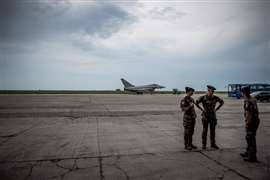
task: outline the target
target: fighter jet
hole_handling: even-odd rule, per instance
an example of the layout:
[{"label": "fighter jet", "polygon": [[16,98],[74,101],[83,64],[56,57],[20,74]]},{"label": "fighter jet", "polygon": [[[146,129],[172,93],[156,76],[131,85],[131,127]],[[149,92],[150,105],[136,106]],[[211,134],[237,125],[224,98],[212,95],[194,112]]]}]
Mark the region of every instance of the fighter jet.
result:
[{"label": "fighter jet", "polygon": [[155,89],[159,89],[164,88],[166,87],[156,84],[152,84],[139,86],[135,86],[130,83],[126,80],[122,78],[121,80],[124,86],[124,90],[126,91],[135,92],[138,94],[143,94],[144,92],[148,92],[152,94],[153,93]]}]

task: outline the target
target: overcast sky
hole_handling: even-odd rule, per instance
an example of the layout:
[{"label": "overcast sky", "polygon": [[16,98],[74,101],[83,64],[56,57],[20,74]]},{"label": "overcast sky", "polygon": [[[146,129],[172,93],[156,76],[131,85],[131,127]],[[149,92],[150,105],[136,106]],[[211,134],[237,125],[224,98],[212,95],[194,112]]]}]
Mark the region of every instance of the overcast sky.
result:
[{"label": "overcast sky", "polygon": [[222,91],[228,83],[237,83],[270,82],[270,1],[249,0],[175,1],[114,1],[59,0],[0,0],[0,89],[52,89],[59,90],[63,89],[76,90],[110,89],[123,88],[119,78],[124,78],[136,85],[141,85],[151,83],[158,83],[165,86],[169,89],[175,88],[182,89],[186,86],[191,86],[197,89],[204,90],[206,84],[212,84]]}]

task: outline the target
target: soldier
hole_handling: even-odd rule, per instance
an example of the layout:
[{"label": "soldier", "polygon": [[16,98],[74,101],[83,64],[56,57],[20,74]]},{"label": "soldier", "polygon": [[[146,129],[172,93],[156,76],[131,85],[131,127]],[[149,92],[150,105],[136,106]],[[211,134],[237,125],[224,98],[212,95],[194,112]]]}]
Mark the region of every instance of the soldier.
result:
[{"label": "soldier", "polygon": [[180,104],[181,108],[184,113],[183,119],[184,133],[184,141],[185,149],[189,150],[196,149],[198,148],[192,144],[192,137],[194,133],[195,122],[196,120],[196,115],[194,107],[194,100],[191,96],[193,95],[194,89],[189,87],[187,87],[185,88],[186,92],[186,96],[182,99]]},{"label": "soldier", "polygon": [[[202,112],[202,122],[203,126],[202,139],[202,149],[206,149],[208,125],[210,125],[210,131],[211,147],[217,149],[219,149],[215,142],[215,128],[217,123],[216,112],[221,108],[224,103],[224,101],[220,98],[214,95],[214,90],[215,92],[216,88],[210,85],[207,85],[208,91],[208,92],[206,95],[202,96],[196,101],[196,105]],[[216,104],[218,101],[219,105],[216,109]],[[201,102],[203,106],[203,109],[200,105]]]},{"label": "soldier", "polygon": [[245,86],[247,87],[242,88],[242,91],[245,99],[244,102],[244,113],[246,128],[246,134],[247,148],[245,153],[241,153],[240,155],[244,158],[245,161],[252,162],[256,162],[257,160],[256,154],[257,150],[256,145],[256,132],[258,128],[260,122],[258,109],[256,101],[256,99],[250,96],[250,86]]}]

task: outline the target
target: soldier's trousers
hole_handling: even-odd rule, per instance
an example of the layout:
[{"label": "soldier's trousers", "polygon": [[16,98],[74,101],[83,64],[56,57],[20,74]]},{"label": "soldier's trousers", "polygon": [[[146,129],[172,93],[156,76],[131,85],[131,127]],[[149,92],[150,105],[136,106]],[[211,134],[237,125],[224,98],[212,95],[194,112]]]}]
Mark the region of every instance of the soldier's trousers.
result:
[{"label": "soldier's trousers", "polygon": [[246,131],[246,137],[247,147],[246,151],[249,158],[255,158],[256,160],[256,154],[257,150],[256,143],[256,135],[257,127],[250,129],[247,128]]},{"label": "soldier's trousers", "polygon": [[194,122],[191,122],[186,125],[184,125],[184,142],[185,146],[191,146],[192,144],[192,137],[194,133],[195,124],[195,120]]},{"label": "soldier's trousers", "polygon": [[217,122],[217,120],[215,119],[209,119],[203,118],[202,121],[203,126],[202,139],[202,144],[205,145],[207,144],[207,138],[208,126],[210,126],[210,135],[211,145],[214,145],[215,143],[215,129]]}]

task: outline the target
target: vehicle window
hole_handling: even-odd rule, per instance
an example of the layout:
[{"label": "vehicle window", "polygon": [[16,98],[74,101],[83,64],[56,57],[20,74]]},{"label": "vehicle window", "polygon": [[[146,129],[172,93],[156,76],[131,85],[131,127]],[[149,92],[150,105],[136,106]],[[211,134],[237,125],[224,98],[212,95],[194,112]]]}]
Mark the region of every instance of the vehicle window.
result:
[{"label": "vehicle window", "polygon": [[264,89],[264,86],[260,85],[256,88],[259,89]]}]

